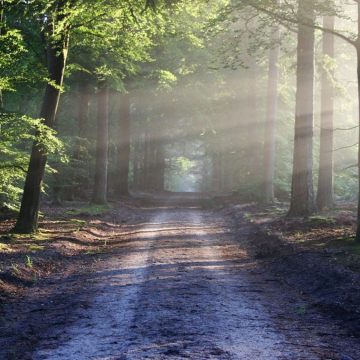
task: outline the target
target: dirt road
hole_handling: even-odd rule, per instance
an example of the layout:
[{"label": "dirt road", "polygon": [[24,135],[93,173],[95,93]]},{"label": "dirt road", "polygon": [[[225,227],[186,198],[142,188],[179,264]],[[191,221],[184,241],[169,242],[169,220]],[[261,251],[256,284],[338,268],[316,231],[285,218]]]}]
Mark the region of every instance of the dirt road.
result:
[{"label": "dirt road", "polygon": [[332,359],[360,359],[360,344],[358,340],[349,338],[343,331],[314,311],[304,311],[306,305],[301,297],[287,289],[257,265],[241,247],[241,239],[236,238],[220,215],[190,207],[155,210],[151,221],[145,222],[141,228],[133,232],[130,239],[123,243],[120,250],[100,264],[95,273],[89,273],[81,290],[72,295],[80,306],[71,315],[70,322],[57,321],[55,315],[50,330],[44,335],[31,356],[34,360],[49,359],[56,360],[115,359],[287,359],[291,360]]}]

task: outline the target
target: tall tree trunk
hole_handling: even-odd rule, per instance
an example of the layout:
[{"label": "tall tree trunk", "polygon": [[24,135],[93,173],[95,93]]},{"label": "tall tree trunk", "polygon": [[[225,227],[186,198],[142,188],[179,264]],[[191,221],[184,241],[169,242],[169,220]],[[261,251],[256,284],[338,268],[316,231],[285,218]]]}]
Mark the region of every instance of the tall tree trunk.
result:
[{"label": "tall tree trunk", "polygon": [[79,97],[78,120],[78,134],[80,138],[86,138],[89,119],[90,102],[91,88],[89,82],[85,79],[81,79],[79,83],[79,87],[78,89],[79,93]]},{"label": "tall tree trunk", "polygon": [[[299,1],[298,15],[300,19],[298,34],[297,61],[297,82],[296,105],[295,132],[291,200],[289,216],[307,216],[314,212],[315,206],[313,188],[313,104],[314,82],[314,43],[315,39],[314,34],[314,6],[313,2],[309,2]],[[310,26],[302,25],[305,18]]]},{"label": "tall tree trunk", "polygon": [[[30,233],[36,231],[38,226],[38,217],[41,187],[47,158],[43,148],[34,142],[32,149],[29,166],[26,178],[20,211],[16,224],[14,228],[14,232],[21,233]],[[49,77],[56,86],[55,88],[50,82],[46,87],[41,110],[40,118],[44,119],[44,124],[52,128],[54,127],[55,119],[58,107],[61,92],[58,88],[62,86],[67,55],[67,48],[68,40],[67,38],[62,42],[61,47],[49,46],[47,50],[47,57]]]},{"label": "tall tree trunk", "polygon": [[117,154],[118,160],[116,175],[117,182],[116,185],[116,195],[119,197],[129,194],[129,184],[128,180],[129,174],[130,148],[130,99],[129,94],[123,94],[120,98],[120,106],[119,117],[120,131],[118,137],[119,141],[117,149],[118,155]]},{"label": "tall tree trunk", "polygon": [[134,146],[133,163],[133,177],[132,188],[135,190],[139,190],[141,179],[140,181],[141,171],[140,148],[137,143],[135,147]]},{"label": "tall tree trunk", "polygon": [[[245,171],[246,177],[245,181],[250,184],[255,191],[260,195],[261,191],[260,187],[262,175],[261,175],[263,143],[262,145],[261,130],[264,123],[260,121],[259,112],[258,77],[259,69],[255,56],[251,53],[252,43],[250,32],[244,40],[246,48],[247,54],[245,58],[245,65],[248,67],[246,71],[247,77],[244,108],[245,110],[247,132],[245,141],[246,145],[245,155],[246,166]],[[248,23],[249,29],[255,31],[258,25],[256,17]]]},{"label": "tall tree trunk", "polygon": [[98,85],[97,102],[97,130],[96,153],[95,178],[92,202],[95,204],[107,204],[107,191],[108,169],[108,150],[109,146],[108,139],[108,128],[109,92],[108,87],[105,81],[101,81]]},{"label": "tall tree trunk", "polygon": [[143,183],[144,187],[143,185],[144,190],[150,190],[150,182],[151,164],[150,166],[151,160],[151,145],[150,132],[147,124],[146,126],[144,138],[144,154]]},{"label": "tall tree trunk", "polygon": [[[317,205],[319,209],[330,208],[333,204],[333,128],[334,106],[334,87],[332,83],[333,70],[330,70],[330,74],[323,67],[321,75],[321,121],[320,144],[320,150],[319,173],[318,182]],[[326,31],[323,35],[323,57],[334,58],[334,36]],[[333,30],[335,25],[335,18],[332,16],[326,16],[324,19],[324,28]]]},{"label": "tall tree trunk", "polygon": [[[87,199],[87,191],[89,188],[89,162],[87,159],[87,155],[88,151],[87,146],[88,128],[91,96],[92,90],[89,81],[85,76],[81,76],[79,80],[78,89],[77,116],[78,136],[75,142],[73,158],[75,161],[75,167],[77,163],[82,169],[75,177],[75,183],[72,189],[74,195],[78,198],[83,199]],[[87,172],[84,174],[84,170]]]},{"label": "tall tree trunk", "polygon": [[219,192],[221,188],[221,156],[219,152],[215,152],[217,153],[213,153],[212,158],[212,191],[217,192]]},{"label": "tall tree trunk", "polygon": [[[3,35],[3,28],[5,25],[5,7],[4,0],[0,0],[0,36]],[[4,109],[3,94],[2,89],[0,89],[0,111],[3,111]]]},{"label": "tall tree trunk", "polygon": [[267,97],[267,111],[265,128],[264,149],[264,178],[263,182],[264,188],[264,202],[269,203],[274,201],[274,184],[276,140],[276,127],[278,111],[278,92],[279,72],[278,63],[280,52],[279,39],[280,41],[280,31],[278,26],[274,26],[271,39],[271,47],[269,54],[269,67]]},{"label": "tall tree trunk", "polygon": [[[358,14],[358,36],[356,44],[357,58],[357,74],[358,94],[358,104],[359,118],[358,120],[360,125],[360,3],[359,1],[357,6]],[[358,132],[359,136],[358,147],[358,200],[357,219],[356,243],[360,243],[360,127]]]},{"label": "tall tree trunk", "polygon": [[78,106],[77,117],[78,133],[78,137],[75,143],[73,158],[77,160],[81,160],[81,151],[82,141],[86,136],[89,117],[90,99],[90,85],[83,79],[81,77],[78,86]]},{"label": "tall tree trunk", "polygon": [[145,134],[141,133],[136,135],[137,140],[136,140],[133,152],[134,164],[134,176],[133,183],[134,189],[138,190],[142,190],[144,187],[144,177],[145,169],[144,165],[145,147]]},{"label": "tall tree trunk", "polygon": [[154,177],[155,175],[154,182],[154,189],[161,192],[164,191],[164,187],[165,165],[164,143],[164,142],[163,138],[156,140],[156,163]]},{"label": "tall tree trunk", "polygon": [[149,185],[149,189],[152,191],[156,190],[156,181],[157,176],[156,172],[157,160],[157,149],[154,135],[151,131],[150,143],[150,147],[149,156],[150,154],[149,161],[150,159],[149,168],[149,177],[148,181]]}]

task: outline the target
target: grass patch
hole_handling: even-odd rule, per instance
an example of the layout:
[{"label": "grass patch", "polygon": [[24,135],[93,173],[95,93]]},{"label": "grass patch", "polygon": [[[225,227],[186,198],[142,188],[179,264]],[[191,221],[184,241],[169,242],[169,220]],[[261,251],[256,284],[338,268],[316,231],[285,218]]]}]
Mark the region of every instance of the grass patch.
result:
[{"label": "grass patch", "polygon": [[253,217],[251,213],[247,212],[245,212],[243,216],[245,220],[249,222],[253,222]]},{"label": "grass patch", "polygon": [[355,240],[355,236],[348,236],[344,237],[339,237],[329,242],[328,245],[330,247],[337,248],[341,248],[351,253],[358,255],[360,255],[360,243],[356,242]]},{"label": "grass patch", "polygon": [[76,219],[70,219],[69,222],[74,225],[81,227],[85,226],[88,223],[84,220]]},{"label": "grass patch", "polygon": [[[71,215],[77,216],[81,215],[92,216],[98,216],[103,214],[109,211],[112,208],[108,205],[98,205],[90,204],[88,205],[80,208],[72,209],[67,211],[66,214]],[[82,220],[73,219],[72,220],[80,221]]]},{"label": "grass patch", "polygon": [[334,218],[330,217],[323,216],[319,215],[315,215],[317,216],[313,216],[309,217],[308,221],[311,223],[317,225],[315,224],[321,225],[323,224],[332,225],[336,223],[336,221]]},{"label": "grass patch", "polygon": [[73,231],[77,232],[80,231],[86,226],[87,222],[87,221],[82,220],[78,219],[71,219],[70,218],[69,223],[72,225],[76,227],[77,228]]},{"label": "grass patch", "polygon": [[34,268],[33,267],[33,262],[32,258],[28,255],[26,255],[25,260],[25,266],[30,269]]},{"label": "grass patch", "polygon": [[287,211],[283,208],[277,207],[278,206],[273,206],[269,208],[268,213],[272,215],[281,215],[286,214]]},{"label": "grass patch", "polygon": [[48,233],[45,233],[41,231],[39,231],[31,235],[31,239],[35,241],[41,242],[44,241],[49,241],[51,239],[52,235]]},{"label": "grass patch", "polygon": [[10,249],[9,245],[1,243],[0,244],[0,251],[9,251]]},{"label": "grass patch", "polygon": [[33,244],[32,244],[28,246],[28,250],[33,252],[42,251],[43,251],[45,247],[41,245]]}]

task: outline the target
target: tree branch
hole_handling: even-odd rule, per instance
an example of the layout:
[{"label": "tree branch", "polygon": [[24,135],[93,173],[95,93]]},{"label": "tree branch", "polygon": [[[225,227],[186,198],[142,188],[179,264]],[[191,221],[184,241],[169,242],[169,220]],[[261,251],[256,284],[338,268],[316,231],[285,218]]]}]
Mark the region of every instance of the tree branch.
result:
[{"label": "tree branch", "polygon": [[313,28],[324,32],[329,33],[337,37],[342,39],[348,43],[355,47],[358,47],[359,43],[359,39],[358,38],[354,40],[347,36],[335,30],[322,27],[322,26],[314,24],[309,24],[308,22],[300,20],[297,18],[291,18],[284,16],[283,16],[278,13],[254,4],[249,3],[249,5],[257,10],[266,14],[272,17],[280,22],[281,24],[286,26],[287,25],[283,23],[299,24]]}]

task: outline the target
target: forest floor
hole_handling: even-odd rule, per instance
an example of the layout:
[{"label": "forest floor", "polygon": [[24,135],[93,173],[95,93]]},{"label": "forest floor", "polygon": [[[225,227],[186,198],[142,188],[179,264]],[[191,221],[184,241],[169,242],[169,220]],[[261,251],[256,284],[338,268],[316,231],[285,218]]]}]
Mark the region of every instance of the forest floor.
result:
[{"label": "forest floor", "polygon": [[12,219],[1,221],[0,260],[0,359],[178,359],[236,359],[347,360],[360,358],[360,246],[353,244],[354,209],[344,204],[331,212],[306,219],[286,219],[284,204],[265,207],[254,205],[237,205],[236,199],[212,201],[179,195],[155,199],[127,199],[109,209],[91,207],[79,204],[55,208],[43,208],[45,215],[41,222],[41,232],[31,237],[6,235],[13,224]]}]

